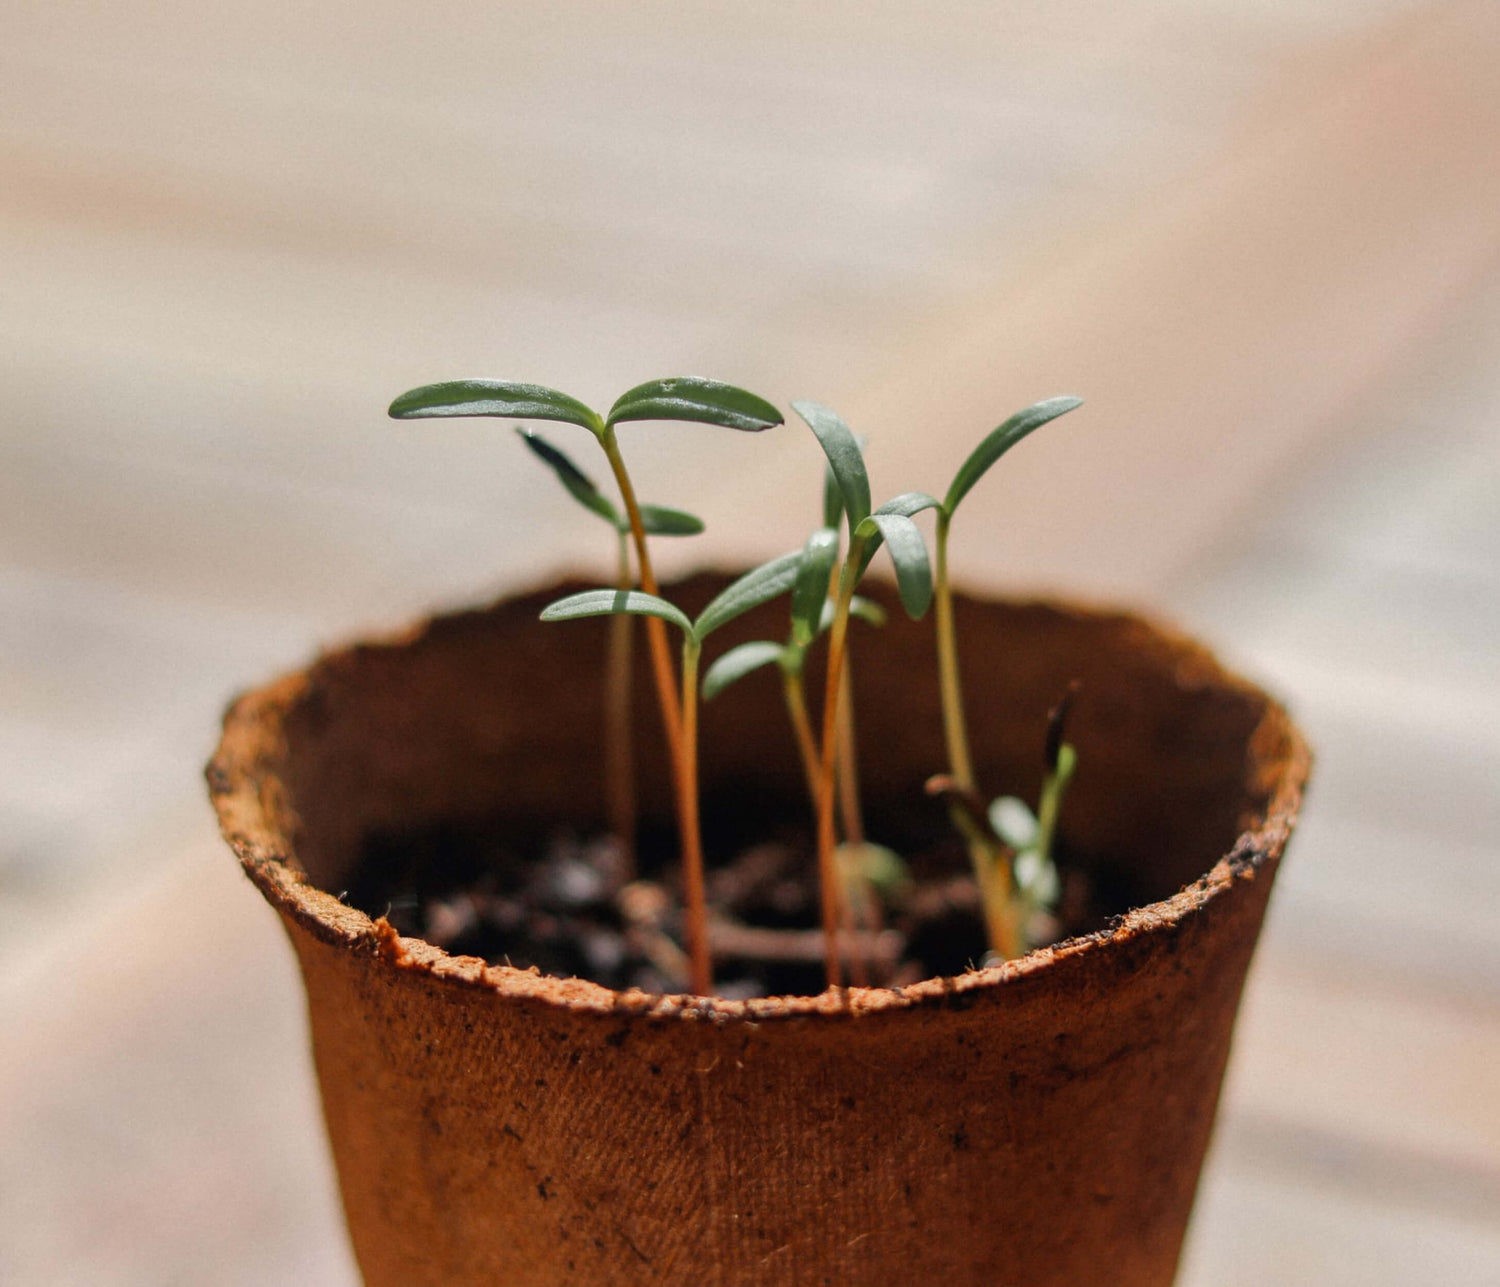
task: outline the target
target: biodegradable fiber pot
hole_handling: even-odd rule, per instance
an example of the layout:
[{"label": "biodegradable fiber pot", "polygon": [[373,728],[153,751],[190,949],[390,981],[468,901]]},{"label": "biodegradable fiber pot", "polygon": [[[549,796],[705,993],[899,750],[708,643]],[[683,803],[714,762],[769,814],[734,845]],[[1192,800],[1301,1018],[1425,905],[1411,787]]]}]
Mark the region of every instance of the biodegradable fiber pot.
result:
[{"label": "biodegradable fiber pot", "polygon": [[[315,1062],[353,1248],[369,1284],[725,1283],[1166,1284],[1172,1280],[1213,1118],[1243,980],[1308,769],[1308,749],[1280,707],[1187,640],[1130,616],[1046,604],[960,600],[958,622],[976,766],[989,789],[1035,794],[1044,711],[1072,678],[1084,684],[1070,736],[1081,755],[1062,830],[1072,850],[1109,859],[1145,898],[1113,926],[1001,966],[906,987],[744,1002],[626,993],[451,956],[416,939],[398,939],[337,898],[368,836],[444,821],[598,824],[601,622],[541,625],[536,613],[566,586],[433,621],[397,639],[342,650],[235,703],[208,775],[226,840],[287,927],[306,981]],[[884,804],[920,810],[923,778],[943,766],[930,627],[895,615],[882,633],[861,638],[855,669],[865,791],[876,837]],[[773,676],[729,691],[705,712],[704,797],[805,812],[799,775]],[[639,699],[644,815],[669,817],[652,708]],[[706,575],[667,591],[691,607],[724,583]],[[784,604],[749,620],[742,637],[783,628]]]}]

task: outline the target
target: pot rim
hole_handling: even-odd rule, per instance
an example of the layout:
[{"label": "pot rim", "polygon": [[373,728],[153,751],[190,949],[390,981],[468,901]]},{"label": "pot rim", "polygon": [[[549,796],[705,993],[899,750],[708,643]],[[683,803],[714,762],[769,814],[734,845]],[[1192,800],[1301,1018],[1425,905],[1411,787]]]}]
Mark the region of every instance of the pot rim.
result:
[{"label": "pot rim", "polygon": [[[440,986],[482,990],[501,998],[534,1003],[576,1014],[737,1023],[802,1018],[848,1019],[872,1014],[947,1006],[1054,972],[1065,965],[1138,940],[1160,938],[1279,859],[1296,822],[1312,759],[1308,744],[1283,707],[1256,685],[1222,666],[1206,648],[1178,630],[1138,612],[1036,596],[1017,598],[986,593],[1016,606],[1040,606],[1080,619],[1124,618],[1144,628],[1179,655],[1180,668],[1217,685],[1253,695],[1266,709],[1248,743],[1269,787],[1267,808],[1210,870],[1169,897],[1126,911],[1111,927],[1034,950],[1018,959],[902,987],[830,988],[819,994],[734,1000],[688,994],[657,995],[636,989],[617,991],[585,979],[557,977],[449,953],[421,939],[399,936],[384,918],[373,919],[313,884],[275,819],[287,813],[279,770],[285,758],[285,716],[310,688],[312,666],[356,648],[404,649],[422,641],[443,613],[400,630],[320,653],[313,664],[236,698],[225,712],[221,739],[204,772],[222,833],[244,870],[275,909],[326,944],[379,960],[388,968],[422,973]],[[1277,745],[1278,753],[1257,753],[1255,749]],[[523,597],[523,589],[496,602]]]}]

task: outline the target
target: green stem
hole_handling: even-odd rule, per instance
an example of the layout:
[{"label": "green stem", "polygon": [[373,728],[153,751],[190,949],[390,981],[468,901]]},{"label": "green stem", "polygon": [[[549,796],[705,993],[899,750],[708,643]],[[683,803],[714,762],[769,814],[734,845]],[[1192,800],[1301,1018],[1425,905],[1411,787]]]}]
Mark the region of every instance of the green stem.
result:
[{"label": "green stem", "polygon": [[950,583],[948,578],[947,547],[951,515],[939,509],[936,527],[935,609],[941,706],[950,773],[956,785],[967,792],[975,789],[961,694]]},{"label": "green stem", "polygon": [[682,842],[686,913],[686,934],[690,973],[689,989],[698,996],[711,995],[712,971],[708,945],[706,897],[700,827],[697,773],[697,679],[701,645],[689,634],[684,641],[682,657],[682,718],[681,735],[682,757],[677,791],[679,824]]},{"label": "green stem", "polygon": [[[947,549],[951,514],[940,508],[936,526],[935,610],[941,706],[950,773],[955,785],[968,793],[976,790],[961,693]],[[952,810],[953,821],[965,838],[978,885],[991,949],[1006,960],[1022,955],[1021,937],[1011,898],[1010,856],[957,810]]]},{"label": "green stem", "polygon": [[1065,743],[1060,749],[1056,768],[1046,775],[1039,798],[1037,848],[1043,861],[1051,861],[1056,828],[1062,802],[1076,767],[1077,757],[1074,746]]}]

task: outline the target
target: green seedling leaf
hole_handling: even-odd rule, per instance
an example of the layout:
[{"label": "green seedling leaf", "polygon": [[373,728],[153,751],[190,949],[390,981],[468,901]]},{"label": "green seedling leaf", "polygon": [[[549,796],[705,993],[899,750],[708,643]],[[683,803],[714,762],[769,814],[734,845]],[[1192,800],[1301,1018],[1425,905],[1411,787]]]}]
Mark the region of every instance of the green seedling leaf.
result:
[{"label": "green seedling leaf", "polygon": [[839,536],[837,530],[830,527],[814,531],[805,544],[792,595],[791,618],[793,639],[798,646],[805,648],[816,635],[823,606],[827,602],[831,574],[839,552]]},{"label": "green seedling leaf", "polygon": [[[690,536],[699,534],[706,528],[703,520],[687,512],[662,506],[643,504],[639,508],[644,530],[648,535],[667,536]],[[629,532],[628,520],[620,520],[620,531]]]},{"label": "green seedling leaf", "polygon": [[844,510],[848,517],[851,532],[870,515],[871,503],[868,476],[860,448],[851,430],[837,414],[822,405],[807,400],[792,403],[793,408],[815,433],[824,451],[837,483]]},{"label": "green seedling leaf", "polygon": [[[583,506],[606,520],[619,532],[629,533],[629,522],[597,488],[591,479],[563,452],[540,435],[525,427],[517,427],[517,433],[534,453],[551,467],[563,485]],[[697,535],[705,529],[703,521],[690,513],[672,508],[647,504],[640,507],[643,528],[648,535],[683,536]]]},{"label": "green seedling leaf", "polygon": [[641,591],[606,589],[596,589],[582,592],[566,597],[547,606],[540,615],[543,621],[559,621],[622,613],[654,616],[673,623],[691,636],[693,630],[692,623],[682,611],[668,601]]},{"label": "green seedling leaf", "polygon": [[920,531],[909,517],[896,513],[876,513],[869,517],[856,528],[856,536],[866,542],[862,571],[882,543],[887,547],[896,570],[898,589],[904,609],[914,620],[924,615],[931,601],[933,591],[931,569],[925,542]]},{"label": "green seedling leaf", "polygon": [[1010,417],[987,436],[974,450],[957,471],[941,507],[950,517],[962,499],[984,474],[1004,453],[1034,430],[1080,405],[1083,399],[1069,396],[1060,396],[1041,401]]},{"label": "green seedling leaf", "polygon": [[823,496],[823,526],[835,529],[839,527],[843,514],[843,501],[837,478],[830,466],[825,466]]},{"label": "green seedling leaf", "polygon": [[539,385],[489,380],[460,380],[418,387],[400,395],[389,407],[389,416],[398,419],[440,417],[491,416],[522,419],[539,419],[572,423],[587,429],[598,436],[604,424],[592,409],[566,394]]},{"label": "green seedling leaf", "polygon": [[[897,515],[909,518],[929,508],[941,508],[936,499],[925,493],[916,491],[901,494],[884,503],[873,512],[877,515]],[[882,538],[878,530],[867,524],[860,530],[871,538],[865,546],[858,574],[862,577],[880,546]]]},{"label": "green seedling leaf", "polygon": [[1039,833],[1039,824],[1030,807],[1020,798],[1013,796],[1000,796],[991,802],[987,811],[988,820],[992,829],[1007,845],[1018,851],[1027,849],[1035,844]]},{"label": "green seedling leaf", "polygon": [[937,499],[926,493],[918,491],[904,493],[892,498],[877,508],[875,514],[898,514],[909,518],[927,509],[941,509],[941,504]]},{"label": "green seedling leaf", "polygon": [[700,642],[711,633],[744,613],[791,589],[804,554],[800,550],[779,557],[757,567],[734,582],[708,604],[691,628],[694,635]]},{"label": "green seedling leaf", "polygon": [[627,421],[654,420],[679,420],[710,424],[744,431],[757,432],[783,423],[783,418],[774,406],[753,394],[731,385],[697,377],[678,377],[649,381],[626,392],[616,401],[609,414],[607,423],[611,425]]},{"label": "green seedling leaf", "polygon": [[702,684],[702,695],[705,700],[710,700],[726,688],[748,674],[770,663],[780,661],[784,650],[783,645],[768,641],[752,641],[738,645],[716,660],[705,673]]},{"label": "green seedling leaf", "polygon": [[618,530],[623,522],[622,517],[608,499],[601,494],[594,483],[567,455],[540,435],[524,427],[517,427],[516,431],[532,452],[549,466],[569,493],[583,506],[604,519]]}]

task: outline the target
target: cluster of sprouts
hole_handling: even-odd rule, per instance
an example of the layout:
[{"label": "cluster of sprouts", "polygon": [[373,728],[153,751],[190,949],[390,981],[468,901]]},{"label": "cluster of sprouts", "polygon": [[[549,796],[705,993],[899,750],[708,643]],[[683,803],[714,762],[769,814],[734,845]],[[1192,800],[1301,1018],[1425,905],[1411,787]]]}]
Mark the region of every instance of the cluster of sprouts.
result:
[{"label": "cluster of sprouts", "polygon": [[[393,418],[480,416],[567,422],[589,431],[603,450],[618,489],[619,507],[560,449],[528,428],[520,436],[578,502],[612,526],[618,540],[616,585],[567,596],[543,610],[548,622],[611,614],[606,686],[605,768],[609,825],[630,854],[636,829],[629,709],[631,618],[644,616],[653,677],[671,763],[681,854],[690,990],[702,996],[712,992],[697,772],[699,703],[763,665],[777,666],[815,818],[826,973],[829,986],[842,986],[846,957],[853,983],[862,983],[862,957],[847,948],[851,933],[868,925],[873,889],[901,866],[894,854],[866,841],[860,819],[848,661],[851,618],[880,625],[883,611],[855,591],[882,545],[893,562],[901,606],[914,619],[934,608],[947,771],[929,781],[969,848],[991,951],[1006,960],[1024,953],[1032,914],[1055,904],[1059,883],[1052,855],[1058,813],[1077,758],[1063,734],[1071,692],[1049,718],[1044,779],[1036,811],[1011,795],[986,803],[975,780],[964,719],[947,558],[949,528],[960,503],[997,459],[1029,433],[1080,404],[1076,397],[1053,397],[1015,414],[986,436],[961,465],[943,499],[907,491],[874,508],[860,442],[837,414],[814,402],[793,402],[793,410],[812,429],[827,459],[822,522],[800,549],[774,558],[740,577],[693,618],[663,597],[651,563],[648,536],[693,536],[704,524],[684,511],[639,503],[618,445],[617,425],[637,420],[683,420],[758,433],[784,421],[774,405],[720,381],[686,377],[650,381],[623,394],[604,417],[567,394],[537,385],[470,379],[420,387],[401,395],[389,408]],[[791,596],[787,638],[743,643],[701,668],[708,636],[744,613],[784,594]],[[823,707],[816,725],[808,710],[802,676],[812,646],[827,635]],[[935,561],[913,516],[935,510]],[[667,625],[681,634],[678,663],[672,658]]]}]

